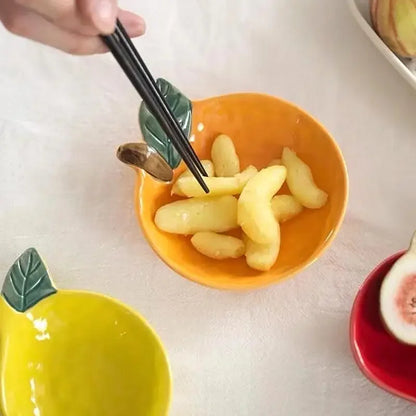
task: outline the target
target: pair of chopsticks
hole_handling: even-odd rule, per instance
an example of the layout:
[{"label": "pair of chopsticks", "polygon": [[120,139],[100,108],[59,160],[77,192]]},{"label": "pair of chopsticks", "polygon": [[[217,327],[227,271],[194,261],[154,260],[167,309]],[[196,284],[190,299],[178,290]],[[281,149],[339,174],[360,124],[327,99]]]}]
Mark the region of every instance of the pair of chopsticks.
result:
[{"label": "pair of chopsticks", "polygon": [[206,172],[175,117],[172,113],[165,99],[158,88],[154,79],[132,42],[120,21],[117,18],[115,33],[102,37],[105,43],[143,100],[162,128],[172,141],[175,148],[185,162],[187,166],[205,192],[209,194],[209,190],[201,175],[207,176]]}]

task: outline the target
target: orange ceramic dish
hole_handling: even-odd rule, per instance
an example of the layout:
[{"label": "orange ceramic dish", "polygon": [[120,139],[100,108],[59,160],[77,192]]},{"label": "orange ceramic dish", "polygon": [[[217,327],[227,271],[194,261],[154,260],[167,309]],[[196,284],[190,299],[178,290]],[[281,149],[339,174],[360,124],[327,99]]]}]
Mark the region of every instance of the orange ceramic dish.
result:
[{"label": "orange ceramic dish", "polygon": [[[168,266],[185,277],[200,284],[223,289],[245,289],[261,287],[280,281],[293,275],[303,269],[319,257],[335,237],[344,216],[348,194],[348,182],[345,164],[338,146],[324,127],[298,107],[282,100],[267,95],[243,93],[217,97],[193,103],[191,140],[200,159],[210,159],[210,150],[213,141],[219,133],[227,134],[233,139],[242,169],[253,163],[258,169],[265,167],[272,159],[280,158],[284,146],[289,146],[311,167],[316,184],[330,195],[327,204],[319,210],[305,210],[295,218],[281,225],[281,250],[277,261],[271,270],[264,272],[256,271],[248,267],[244,258],[219,261],[206,257],[195,250],[188,237],[162,232],[154,224],[155,211],[161,206],[179,198],[171,196],[171,184],[157,182],[142,170],[138,174],[135,199],[138,218],[145,235],[153,249]],[[175,171],[175,178],[185,169],[183,161]],[[279,193],[289,193],[285,185]]]}]

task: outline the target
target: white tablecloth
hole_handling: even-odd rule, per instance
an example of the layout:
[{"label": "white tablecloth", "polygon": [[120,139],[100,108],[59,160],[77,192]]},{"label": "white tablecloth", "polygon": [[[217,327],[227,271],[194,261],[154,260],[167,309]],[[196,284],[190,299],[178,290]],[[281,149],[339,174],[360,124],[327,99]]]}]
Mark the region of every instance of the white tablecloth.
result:
[{"label": "white tablecloth", "polygon": [[141,312],[157,330],[168,350],[174,378],[172,416],[377,415],[415,415],[415,407],[378,389],[361,375],[350,354],[348,334],[349,313],[356,292],[363,279],[379,260],[406,246],[416,224],[416,140],[415,93],[376,50],[354,22],[344,1],[326,0],[181,0],[130,0],[121,4],[145,15],[149,33],[137,43],[154,75],[166,77],[193,99],[237,91],[263,91],[293,101],[321,120],[338,140],[348,164],[351,188],[349,208],[344,225],[334,244],[317,263],[293,279],[266,289],[245,293],[223,292],[201,287],[176,275],[158,260],[141,235],[133,210],[134,173],[115,159],[117,145],[138,139],[137,109],[140,100],[111,56],[72,57],[0,31],[0,274],[4,275],[13,261],[26,247],[36,246],[47,262],[58,287],[89,289],[115,296]]}]

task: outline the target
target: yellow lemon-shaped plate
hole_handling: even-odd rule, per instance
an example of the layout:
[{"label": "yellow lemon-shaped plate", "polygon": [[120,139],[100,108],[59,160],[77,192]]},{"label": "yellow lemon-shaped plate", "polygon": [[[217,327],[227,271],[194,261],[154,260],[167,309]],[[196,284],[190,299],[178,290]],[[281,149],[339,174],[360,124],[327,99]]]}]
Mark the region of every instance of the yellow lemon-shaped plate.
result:
[{"label": "yellow lemon-shaped plate", "polygon": [[171,381],[168,361],[162,345],[156,334],[141,316],[126,306],[108,297],[93,293],[55,289],[44,264],[35,249],[28,249],[13,265],[5,279],[0,303],[1,359],[1,409],[4,416],[167,416],[170,398]]}]

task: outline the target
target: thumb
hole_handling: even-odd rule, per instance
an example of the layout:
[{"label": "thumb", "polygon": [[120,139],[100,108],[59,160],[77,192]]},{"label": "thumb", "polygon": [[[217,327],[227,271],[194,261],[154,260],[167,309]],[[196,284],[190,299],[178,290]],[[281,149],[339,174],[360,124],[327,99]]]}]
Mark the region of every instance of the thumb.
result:
[{"label": "thumb", "polygon": [[84,18],[89,22],[91,22],[101,34],[105,35],[113,33],[115,28],[116,19],[118,11],[117,0],[79,0],[79,9],[82,16]]}]

